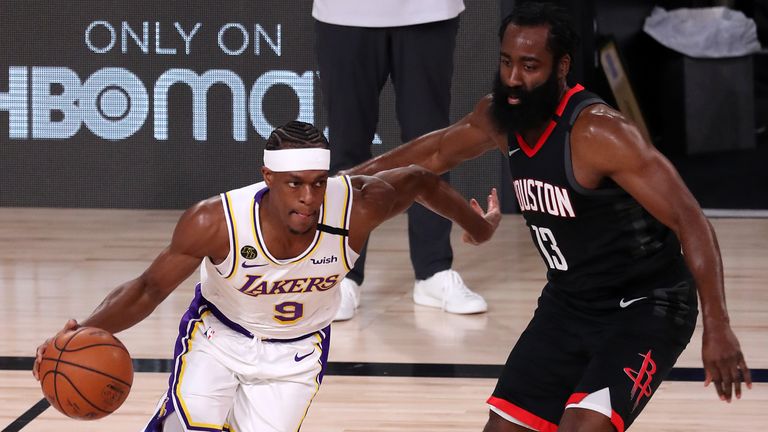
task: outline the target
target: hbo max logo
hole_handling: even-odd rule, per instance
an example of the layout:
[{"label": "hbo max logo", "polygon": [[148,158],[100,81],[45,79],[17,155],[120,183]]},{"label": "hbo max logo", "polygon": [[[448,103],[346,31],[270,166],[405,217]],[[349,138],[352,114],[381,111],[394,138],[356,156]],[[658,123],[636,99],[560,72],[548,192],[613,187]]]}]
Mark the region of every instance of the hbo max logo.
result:
[{"label": "hbo max logo", "polygon": [[151,94],[141,79],[127,69],[107,67],[97,70],[84,81],[71,69],[63,67],[34,67],[10,66],[8,92],[0,92],[0,110],[9,112],[9,139],[64,139],[74,136],[83,125],[94,134],[107,140],[122,140],[136,133],[146,122],[151,104],[153,111],[154,137],[158,140],[168,140],[168,91],[174,85],[189,86],[193,96],[193,138],[199,142],[207,139],[207,94],[211,86],[218,84],[228,87],[232,96],[232,137],[237,141],[246,141],[249,120],[259,135],[266,138],[274,128],[265,118],[262,105],[263,96],[273,85],[285,85],[294,91],[299,102],[298,120],[309,122],[314,121],[314,102],[313,73],[308,71],[300,75],[290,71],[275,70],[264,73],[247,90],[241,78],[231,70],[210,70],[200,74],[187,69],[168,69],[154,83]]}]

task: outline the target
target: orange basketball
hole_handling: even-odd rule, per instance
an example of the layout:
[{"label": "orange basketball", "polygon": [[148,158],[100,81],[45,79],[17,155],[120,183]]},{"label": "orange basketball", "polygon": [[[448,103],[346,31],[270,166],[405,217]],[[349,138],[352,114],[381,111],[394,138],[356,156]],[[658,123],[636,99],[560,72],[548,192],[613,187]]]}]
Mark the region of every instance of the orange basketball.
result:
[{"label": "orange basketball", "polygon": [[133,369],[130,355],[125,347],[120,341],[107,331],[92,327],[83,327],[57,335],[44,351],[39,370],[40,383],[46,399],[59,411],[73,419],[92,420],[102,418],[116,410],[127,399],[133,380]]}]

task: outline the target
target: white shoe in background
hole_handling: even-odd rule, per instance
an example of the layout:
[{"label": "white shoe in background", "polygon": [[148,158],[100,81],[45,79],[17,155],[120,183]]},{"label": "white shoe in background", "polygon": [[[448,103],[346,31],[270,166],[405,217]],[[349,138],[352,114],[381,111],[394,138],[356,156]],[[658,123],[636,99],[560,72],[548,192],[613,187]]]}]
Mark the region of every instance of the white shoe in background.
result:
[{"label": "white shoe in background", "polygon": [[359,306],[360,302],[360,286],[351,279],[345,278],[340,283],[339,289],[341,293],[341,303],[334,319],[334,321],[345,321],[354,317],[356,310]]},{"label": "white shoe in background", "polygon": [[453,270],[449,269],[437,273],[425,280],[416,281],[413,293],[413,301],[419,305],[438,308],[450,313],[461,314],[470,314],[487,312],[487,304],[483,297],[468,288],[458,273]]}]

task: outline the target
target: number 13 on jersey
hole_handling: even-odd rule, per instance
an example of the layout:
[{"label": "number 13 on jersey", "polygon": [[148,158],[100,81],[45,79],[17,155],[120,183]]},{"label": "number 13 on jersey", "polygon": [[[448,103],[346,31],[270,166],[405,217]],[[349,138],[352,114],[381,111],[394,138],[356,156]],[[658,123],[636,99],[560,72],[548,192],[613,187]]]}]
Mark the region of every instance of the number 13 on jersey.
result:
[{"label": "number 13 on jersey", "polygon": [[557,246],[557,242],[552,231],[548,228],[531,225],[531,228],[535,234],[538,247],[542,255],[545,259],[550,269],[565,271],[568,270],[568,265],[561,251]]}]

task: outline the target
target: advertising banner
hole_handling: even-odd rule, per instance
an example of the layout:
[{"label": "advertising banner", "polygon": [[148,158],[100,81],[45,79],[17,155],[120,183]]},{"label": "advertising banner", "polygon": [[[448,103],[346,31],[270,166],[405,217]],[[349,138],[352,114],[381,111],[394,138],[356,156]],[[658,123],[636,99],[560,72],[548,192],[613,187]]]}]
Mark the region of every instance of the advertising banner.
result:
[{"label": "advertising banner", "polygon": [[[182,208],[211,195],[260,180],[261,153],[266,138],[275,126],[296,119],[324,127],[316,62],[310,1],[252,1],[60,0],[34,1],[0,0],[0,206],[110,207],[123,208]],[[382,112],[387,114],[375,139],[378,153],[399,144],[392,100],[384,94]],[[497,21],[495,7],[474,13],[487,14],[487,27],[492,33]],[[474,90],[469,97],[473,103],[482,94]],[[490,73],[481,73],[482,82],[490,82]],[[495,68],[494,60],[483,66]],[[464,102],[462,109],[472,109]]]}]

